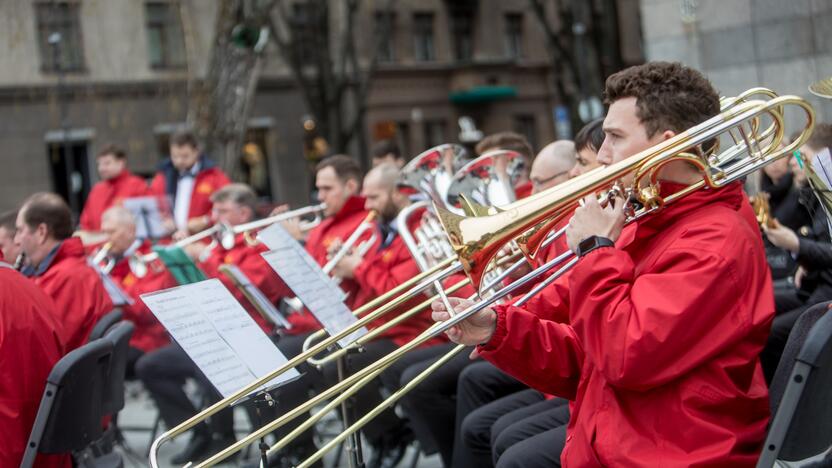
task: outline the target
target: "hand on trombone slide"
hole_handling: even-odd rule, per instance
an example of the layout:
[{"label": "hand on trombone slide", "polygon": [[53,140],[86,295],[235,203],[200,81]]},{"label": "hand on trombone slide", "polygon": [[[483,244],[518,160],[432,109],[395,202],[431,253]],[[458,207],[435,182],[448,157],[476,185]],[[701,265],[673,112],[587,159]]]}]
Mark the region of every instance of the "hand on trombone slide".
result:
[{"label": "hand on trombone slide", "polygon": [[[457,325],[447,330],[446,334],[452,342],[469,346],[474,346],[486,343],[490,340],[496,328],[496,314],[492,308],[486,308],[474,314]],[[431,304],[432,312],[432,319],[437,322],[444,322],[452,317],[441,300],[436,300]],[[475,303],[470,300],[453,297],[448,297],[449,301],[455,314],[463,311]],[[471,359],[475,359],[478,355],[476,348],[470,355]]]},{"label": "hand on trombone slide", "polygon": [[615,242],[620,235],[625,222],[624,204],[622,198],[614,198],[603,207],[594,194],[584,198],[570,220],[565,232],[567,239],[567,243],[571,251],[577,253],[579,243],[590,237],[595,236],[607,238]]}]

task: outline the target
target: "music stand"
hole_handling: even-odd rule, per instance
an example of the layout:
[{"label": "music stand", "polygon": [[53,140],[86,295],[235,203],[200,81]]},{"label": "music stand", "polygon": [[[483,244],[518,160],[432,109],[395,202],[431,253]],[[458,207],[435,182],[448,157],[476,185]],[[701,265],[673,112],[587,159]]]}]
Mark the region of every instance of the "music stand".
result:
[{"label": "music stand", "polygon": [[166,217],[170,217],[170,205],[164,197],[148,196],[142,197],[135,197],[124,199],[122,203],[134,216],[136,220],[136,237],[140,239],[150,239],[152,243],[168,234],[163,221]]}]

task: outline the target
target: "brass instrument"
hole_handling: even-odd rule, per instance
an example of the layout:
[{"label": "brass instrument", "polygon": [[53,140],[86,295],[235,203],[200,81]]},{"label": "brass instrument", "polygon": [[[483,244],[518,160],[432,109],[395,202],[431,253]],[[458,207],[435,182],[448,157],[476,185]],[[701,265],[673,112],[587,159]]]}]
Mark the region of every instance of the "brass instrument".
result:
[{"label": "brass instrument", "polygon": [[300,208],[275,215],[262,219],[238,225],[232,227],[224,226],[219,234],[223,244],[233,246],[236,234],[243,233],[249,245],[256,245],[260,242],[252,235],[252,231],[258,230],[272,225],[275,223],[286,221],[294,218],[313,215],[313,220],[300,221],[300,229],[303,233],[319,225],[322,221],[325,208],[325,203]]},{"label": "brass instrument", "polygon": [[89,260],[91,264],[99,268],[103,274],[108,275],[112,270],[116,263],[115,259],[111,256],[109,254],[112,247],[112,243],[108,241],[100,248],[96,252]]},{"label": "brass instrument", "polygon": [[[149,264],[158,258],[158,253],[153,252],[143,255],[135,254],[128,257],[128,264],[132,273],[138,278],[143,278],[147,273]],[[217,242],[216,235],[227,228],[220,224],[216,224],[211,227],[175,242],[173,245],[177,247],[183,247],[213,236],[214,238],[212,245]],[[229,248],[233,247],[233,237],[230,245],[226,245],[227,237],[222,238],[223,245]]]},{"label": "brass instrument", "polygon": [[811,84],[808,89],[813,94],[819,97],[827,99],[832,99],[832,77],[828,77],[817,81]]},{"label": "brass instrument", "polygon": [[[784,95],[769,101],[751,100],[735,105],[729,110],[658,145],[598,171],[593,171],[519,202],[504,212],[477,218],[458,216],[438,206],[437,210],[460,260],[474,283],[478,286],[484,268],[502,247],[514,238],[545,220],[556,218],[570,212],[581,199],[592,194],[614,190],[624,194],[628,200],[638,200],[640,205],[627,210],[627,221],[632,222],[704,187],[717,188],[737,180],[801,146],[808,138],[814,125],[814,111],[802,98]],[[567,263],[528,293],[536,293],[576,263],[574,256],[567,252],[442,323],[436,323],[416,338],[301,405],[196,466],[210,466],[223,460],[247,445],[332,397],[338,396],[323,409],[331,408],[347,398],[406,353],[446,331],[563,262]],[[150,465],[156,468],[156,454],[160,444],[185,431],[263,384],[322,350],[407,299],[412,294],[449,272],[458,271],[457,262],[449,258],[441,267],[419,275],[421,284],[410,282],[382,296],[382,308],[362,317],[358,323],[290,360],[280,368],[247,385],[234,394],[165,433],[152,444]],[[658,189],[658,172],[663,166],[676,161],[683,161],[701,170],[703,179],[663,198]],[[800,137],[783,148],[778,148],[784,133],[784,110],[787,106],[803,110],[807,119]],[[731,147],[720,153],[705,153],[699,150],[702,145],[740,127],[742,153]],[[271,449],[277,450],[321,416],[316,414]],[[768,141],[760,142],[760,119],[772,119],[772,133]],[[632,176],[632,181],[624,185],[619,180]],[[733,157],[724,157],[725,151],[732,151]],[[529,246],[534,252],[540,244]],[[394,301],[383,303],[398,294]]]},{"label": "brass instrument", "polygon": [[[447,198],[451,204],[462,204],[470,200],[481,206],[487,206],[502,207],[516,200],[514,189],[515,184],[525,168],[525,158],[515,151],[497,149],[487,152],[466,164],[454,175],[449,188]],[[464,197],[465,201],[459,198]]]},{"label": "brass instrument", "polygon": [[[356,245],[361,237],[368,231],[375,229],[375,219],[377,215],[376,211],[371,211],[341,246],[338,250],[328,261],[322,268],[324,273],[329,274],[339,261],[345,257]],[[357,254],[362,257],[365,255],[368,250],[375,242],[378,238],[374,231],[370,238],[357,245]]]},{"label": "brass instrument", "polygon": [[764,192],[760,192],[754,196],[748,197],[754,211],[758,223],[761,227],[776,228],[776,219],[770,214],[769,194]]},{"label": "brass instrument", "polygon": [[431,200],[443,206],[448,207],[448,190],[454,174],[462,167],[467,152],[461,145],[453,144],[443,144],[427,150],[412,159],[406,166],[401,169],[401,176],[400,185],[408,186],[417,190],[424,194]]},{"label": "brass instrument", "polygon": [[13,267],[16,271],[21,271],[24,265],[25,261],[25,255],[22,251],[17,257],[14,262]]}]

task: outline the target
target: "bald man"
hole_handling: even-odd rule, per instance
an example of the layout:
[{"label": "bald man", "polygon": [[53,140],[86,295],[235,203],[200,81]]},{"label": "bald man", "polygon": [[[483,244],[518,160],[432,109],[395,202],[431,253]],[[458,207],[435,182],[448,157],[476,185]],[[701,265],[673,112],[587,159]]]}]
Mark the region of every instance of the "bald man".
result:
[{"label": "bald man", "polygon": [[571,170],[575,166],[577,155],[574,142],[567,140],[560,140],[549,144],[540,151],[535,158],[530,171],[530,180],[532,184],[532,194],[536,193],[552,187],[569,179]]},{"label": "bald man", "polygon": [[[340,277],[353,279],[359,286],[356,297],[356,305],[363,304],[381,295],[417,275],[420,271],[411,254],[399,235],[400,229],[411,229],[421,221],[421,214],[413,215],[411,226],[398,226],[396,219],[400,211],[410,204],[409,197],[398,190],[399,170],[394,164],[386,163],[375,167],[365,176],[362,194],[366,198],[365,209],[378,212],[378,247],[370,250],[363,258],[353,254],[347,256],[336,265],[333,273]],[[422,313],[390,328],[376,340],[366,345],[363,352],[351,356],[352,372],[363,367],[407,342],[426,329],[430,324],[429,315]],[[372,454],[383,454],[387,460],[375,460],[367,466],[393,466],[402,456],[409,440],[402,436],[403,424],[392,411],[387,411],[366,427],[365,433],[376,449]],[[367,387],[356,395],[357,414],[364,414],[381,401],[378,385]],[[370,324],[370,329],[378,326],[425,299],[423,295],[418,295],[388,315]],[[330,382],[336,381],[333,366],[324,369],[325,381]],[[426,344],[426,346],[442,343],[441,339]],[[399,382],[397,377],[390,379]]]}]

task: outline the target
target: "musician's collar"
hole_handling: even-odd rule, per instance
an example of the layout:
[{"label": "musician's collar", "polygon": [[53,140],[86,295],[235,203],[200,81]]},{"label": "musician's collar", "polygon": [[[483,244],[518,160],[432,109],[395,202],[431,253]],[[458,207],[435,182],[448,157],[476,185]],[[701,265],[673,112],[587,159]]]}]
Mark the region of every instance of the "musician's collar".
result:
[{"label": "musician's collar", "polygon": [[48,270],[58,253],[64,241],[59,241],[46,256],[37,266],[27,265],[21,271],[25,276],[30,277],[41,276]]}]

